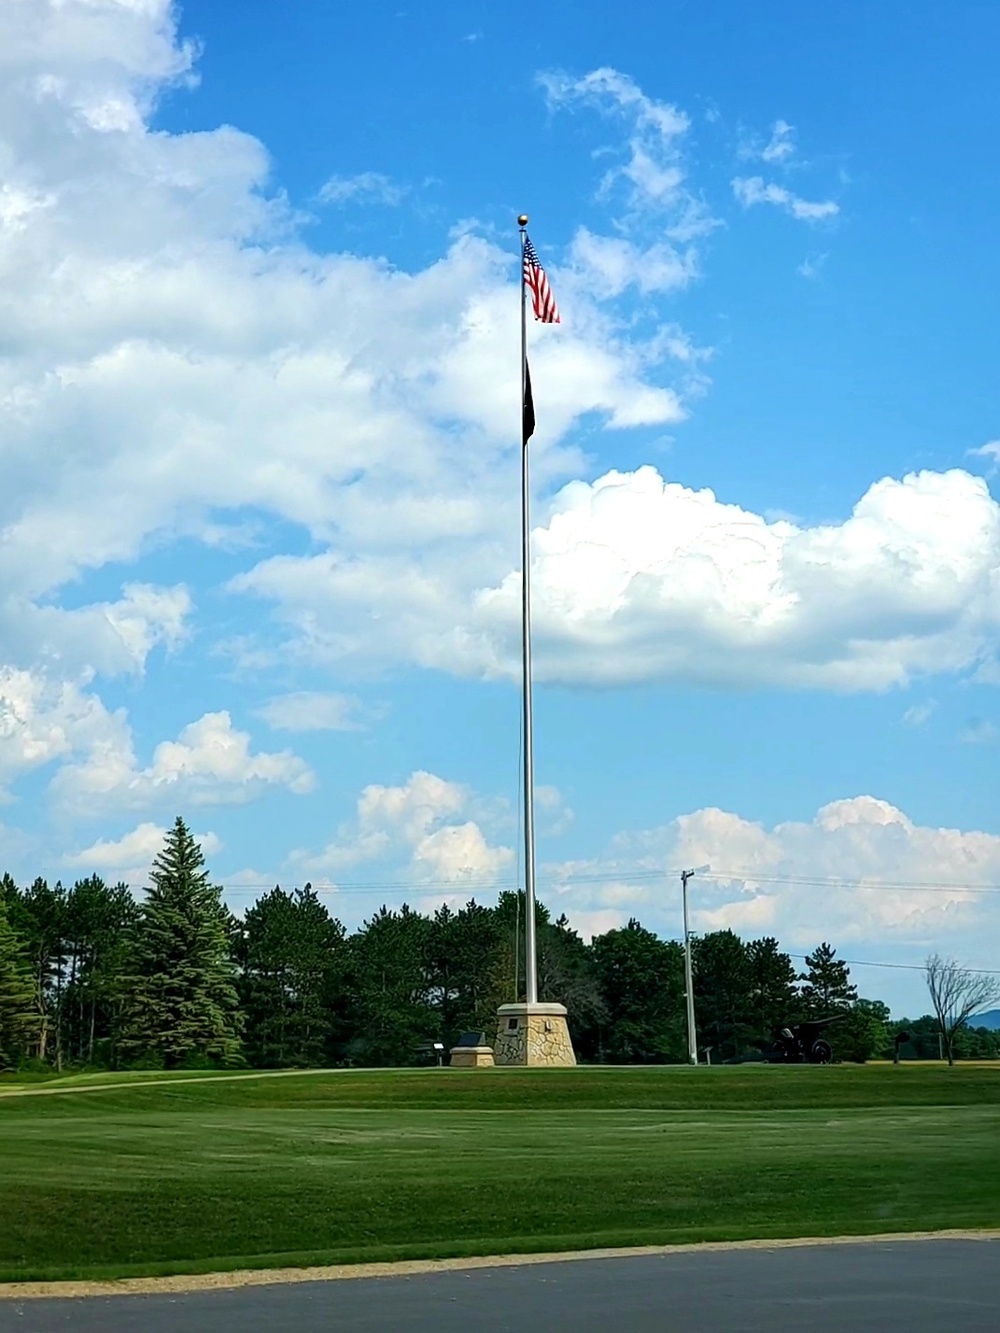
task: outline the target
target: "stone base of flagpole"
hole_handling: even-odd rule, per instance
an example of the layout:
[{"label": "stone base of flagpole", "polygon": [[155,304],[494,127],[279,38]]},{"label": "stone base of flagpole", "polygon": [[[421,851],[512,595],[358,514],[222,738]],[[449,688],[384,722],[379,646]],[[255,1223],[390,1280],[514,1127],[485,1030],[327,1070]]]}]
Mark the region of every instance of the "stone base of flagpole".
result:
[{"label": "stone base of flagpole", "polygon": [[537,1067],[576,1066],[576,1060],[568,1028],[566,1007],[558,1003],[540,1002],[536,1003],[511,1003],[500,1006],[498,1010],[498,1029],[494,1049],[494,1061],[497,1066],[533,1066]]}]

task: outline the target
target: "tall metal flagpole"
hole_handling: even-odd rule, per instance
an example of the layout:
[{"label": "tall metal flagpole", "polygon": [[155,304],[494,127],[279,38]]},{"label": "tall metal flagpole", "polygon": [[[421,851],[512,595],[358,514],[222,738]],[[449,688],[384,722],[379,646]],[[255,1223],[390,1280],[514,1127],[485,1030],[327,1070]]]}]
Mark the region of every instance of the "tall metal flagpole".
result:
[{"label": "tall metal flagpole", "polygon": [[[531,602],[530,497],[528,443],[534,429],[534,413],[527,353],[527,294],[530,286],[535,316],[546,323],[559,323],[559,312],[526,232],[528,217],[522,214],[517,220],[520,231],[521,271],[521,472],[522,661],[522,734],[525,895],[525,999],[522,1003],[516,984],[514,1002],[500,1005],[495,1049],[484,1048],[482,1063],[528,1066],[570,1066],[576,1063],[564,1004],[556,1002],[539,1003],[536,926],[531,635]],[[451,1063],[480,1063],[479,1052],[455,1051]]]},{"label": "tall metal flagpole", "polygon": [[522,505],[522,708],[523,718],[525,891],[526,895],[525,932],[526,998],[528,1004],[537,1004],[537,955],[536,951],[533,762],[532,688],[531,674],[529,472],[527,442],[524,438],[524,414],[527,372],[526,323],[526,293],[524,273],[527,216],[522,214],[518,219],[521,243],[521,415],[522,452],[521,457]]}]

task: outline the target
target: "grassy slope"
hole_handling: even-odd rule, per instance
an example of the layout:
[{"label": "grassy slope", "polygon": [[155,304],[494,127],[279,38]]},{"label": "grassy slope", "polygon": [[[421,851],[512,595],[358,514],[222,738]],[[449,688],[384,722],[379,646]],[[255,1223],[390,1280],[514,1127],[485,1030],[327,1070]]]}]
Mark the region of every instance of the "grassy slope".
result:
[{"label": "grassy slope", "polygon": [[0,1097],[0,1278],[93,1276],[690,1240],[1000,1225],[1000,1185],[994,1154],[1000,1138],[1000,1071],[993,1068],[844,1067],[787,1069],[749,1066],[724,1069],[586,1069],[563,1071],[369,1071],[269,1078],[134,1080],[91,1079],[62,1091]]}]

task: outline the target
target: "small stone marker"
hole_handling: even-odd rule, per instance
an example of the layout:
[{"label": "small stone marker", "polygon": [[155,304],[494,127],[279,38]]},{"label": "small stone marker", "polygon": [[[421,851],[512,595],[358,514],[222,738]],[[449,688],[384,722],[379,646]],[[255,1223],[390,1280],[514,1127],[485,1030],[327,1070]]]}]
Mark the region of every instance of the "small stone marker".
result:
[{"label": "small stone marker", "polygon": [[481,1032],[464,1033],[450,1052],[450,1066],[455,1067],[492,1067],[495,1063],[493,1049],[485,1044],[485,1035]]}]

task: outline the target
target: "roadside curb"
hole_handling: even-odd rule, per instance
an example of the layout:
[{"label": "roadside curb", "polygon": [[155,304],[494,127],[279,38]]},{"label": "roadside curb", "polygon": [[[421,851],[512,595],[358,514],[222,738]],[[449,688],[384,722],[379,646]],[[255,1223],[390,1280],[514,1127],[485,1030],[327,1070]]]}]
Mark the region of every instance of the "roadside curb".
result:
[{"label": "roadside curb", "polygon": [[993,1229],[887,1233],[868,1235],[764,1239],[613,1248],[445,1259],[243,1270],[203,1274],[127,1278],[103,1281],[68,1281],[0,1283],[0,1301],[192,1293],[297,1283],[425,1275],[444,1272],[608,1259],[747,1250],[773,1250],[809,1247],[861,1245],[950,1240],[975,1241],[1000,1241],[1000,1228]]}]

